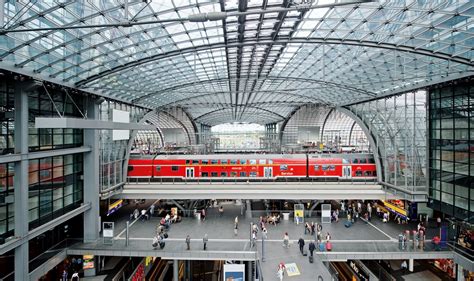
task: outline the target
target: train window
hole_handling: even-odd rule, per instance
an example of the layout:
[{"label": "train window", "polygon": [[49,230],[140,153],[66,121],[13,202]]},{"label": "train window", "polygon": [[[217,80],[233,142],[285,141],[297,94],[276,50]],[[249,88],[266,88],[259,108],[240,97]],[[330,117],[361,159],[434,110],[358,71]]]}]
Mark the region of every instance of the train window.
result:
[{"label": "train window", "polygon": [[352,161],[352,163],[356,164],[359,163],[359,159],[358,158],[354,158]]},{"label": "train window", "polygon": [[156,166],[155,169],[157,172],[161,170],[161,166]]},{"label": "train window", "polygon": [[201,161],[203,165],[208,165],[209,164],[209,160],[203,160]]},{"label": "train window", "polygon": [[221,172],[220,175],[222,177],[227,177],[227,172]]},{"label": "train window", "polygon": [[215,164],[213,165],[218,164],[218,160],[214,159],[212,159],[211,162],[211,164]]},{"label": "train window", "polygon": [[253,159],[250,159],[249,162],[250,165],[256,165],[257,164],[257,160]]},{"label": "train window", "polygon": [[361,164],[366,164],[367,163],[367,159],[365,158],[361,158],[360,161]]},{"label": "train window", "polygon": [[375,159],[373,158],[368,158],[368,163],[374,164],[375,163]]},{"label": "train window", "polygon": [[221,164],[225,165],[228,164],[228,160],[226,158],[225,160],[221,160]]},{"label": "train window", "polygon": [[[133,169],[133,166],[128,166],[128,171],[130,171],[128,172],[133,171],[134,167]],[[7,175],[2,173],[0,176],[1,177],[3,177]]]},{"label": "train window", "polygon": [[377,174],[376,171],[374,171],[372,172],[374,177],[378,175]]},{"label": "train window", "polygon": [[211,177],[217,177],[218,175],[218,173],[216,172],[211,172]]},{"label": "train window", "polygon": [[342,164],[350,164],[350,160],[343,158],[342,160]]},{"label": "train window", "polygon": [[320,166],[319,165],[315,165],[314,167],[314,171],[319,171],[320,170]]},{"label": "train window", "polygon": [[230,164],[234,164],[233,165],[237,164],[237,160],[235,159],[231,159],[230,162]]},{"label": "train window", "polygon": [[250,172],[249,175],[251,177],[257,177],[257,172]]},{"label": "train window", "polygon": [[284,165],[280,165],[280,171],[287,171],[288,170],[288,166],[286,164]]},{"label": "train window", "polygon": [[177,166],[173,166],[171,167],[172,171],[178,171],[179,167]]},{"label": "train window", "polygon": [[247,177],[247,176],[246,172],[240,172],[240,177]]},{"label": "train window", "polygon": [[237,176],[237,172],[230,172],[230,176],[232,177],[236,177]]},{"label": "train window", "polygon": [[356,171],[355,174],[355,176],[362,176],[362,171]]},{"label": "train window", "polygon": [[191,160],[186,160],[186,164],[189,165],[191,164]]},{"label": "train window", "polygon": [[331,171],[335,171],[335,165],[329,165],[329,170]]},{"label": "train window", "polygon": [[260,165],[262,165],[266,164],[266,160],[264,159],[260,159],[259,162]]},{"label": "train window", "polygon": [[371,172],[369,171],[365,171],[364,174],[364,176],[371,176]]},{"label": "train window", "polygon": [[192,164],[194,165],[198,165],[199,164],[199,160],[192,160]]},{"label": "train window", "polygon": [[208,177],[209,176],[208,172],[202,172],[201,175],[203,177]]},{"label": "train window", "polygon": [[243,159],[241,159],[240,162],[240,164],[244,165],[247,164],[247,160]]},{"label": "train window", "polygon": [[322,169],[323,171],[327,171],[328,169],[328,165],[322,165]]},{"label": "train window", "polygon": [[273,164],[273,160],[269,159],[268,162],[268,164]]}]

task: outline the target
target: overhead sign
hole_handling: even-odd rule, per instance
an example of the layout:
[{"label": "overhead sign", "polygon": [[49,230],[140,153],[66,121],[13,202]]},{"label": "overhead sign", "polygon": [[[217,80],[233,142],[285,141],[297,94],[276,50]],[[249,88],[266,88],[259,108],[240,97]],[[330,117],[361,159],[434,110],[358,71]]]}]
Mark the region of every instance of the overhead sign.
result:
[{"label": "overhead sign", "polygon": [[393,204],[386,201],[383,201],[384,206],[389,210],[402,216],[407,217],[407,210],[401,208]]},{"label": "overhead sign", "polygon": [[120,199],[109,205],[107,215],[108,216],[115,212],[116,211],[121,207],[122,207],[123,203],[123,201],[124,200]]}]

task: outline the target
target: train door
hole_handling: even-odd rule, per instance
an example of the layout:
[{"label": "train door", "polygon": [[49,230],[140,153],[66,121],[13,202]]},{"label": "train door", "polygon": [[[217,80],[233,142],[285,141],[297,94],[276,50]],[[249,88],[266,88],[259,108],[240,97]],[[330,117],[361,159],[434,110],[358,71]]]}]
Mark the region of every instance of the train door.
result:
[{"label": "train door", "polygon": [[351,166],[343,166],[343,177],[344,179],[348,179],[352,178],[352,171]]},{"label": "train door", "polygon": [[272,178],[273,176],[273,170],[272,172],[273,167],[264,167],[264,177],[267,178]]},{"label": "train door", "polygon": [[186,167],[186,178],[194,178],[194,168],[192,167]]}]

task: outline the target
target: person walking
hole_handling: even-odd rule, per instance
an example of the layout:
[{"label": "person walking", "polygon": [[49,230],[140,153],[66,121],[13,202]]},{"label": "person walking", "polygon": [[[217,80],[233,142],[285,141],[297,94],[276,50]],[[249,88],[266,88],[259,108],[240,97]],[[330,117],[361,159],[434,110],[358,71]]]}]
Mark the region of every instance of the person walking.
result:
[{"label": "person walking", "polygon": [[304,239],[300,237],[298,241],[299,248],[302,255],[303,255],[303,252],[305,243]]},{"label": "person walking", "polygon": [[222,205],[219,207],[219,216],[222,217],[224,212],[224,209]]},{"label": "person walking", "polygon": [[206,233],[203,238],[203,250],[206,250],[206,248],[208,240],[208,234]]},{"label": "person walking", "polygon": [[282,281],[284,276],[284,272],[286,268],[285,264],[282,262],[280,262],[279,266],[278,264],[277,274],[278,278]]},{"label": "person walking", "polygon": [[268,238],[267,234],[268,232],[266,228],[264,227],[262,230],[262,237],[263,239],[267,239]]},{"label": "person walking", "polygon": [[313,253],[316,248],[316,247],[313,241],[310,241],[309,246],[310,256],[313,257]]},{"label": "person walking", "polygon": [[314,236],[315,234],[315,228],[316,226],[312,220],[311,225],[311,235]]},{"label": "person walking", "polygon": [[187,250],[190,250],[190,245],[191,239],[189,235],[187,235],[186,239],[185,242],[186,240]]},{"label": "person walking", "polygon": [[437,219],[437,227],[440,228],[441,226],[441,221],[442,223],[441,217],[438,216]]},{"label": "person walking", "polygon": [[289,237],[287,232],[286,231],[283,239],[283,245],[285,248],[289,248]]},{"label": "person walking", "polygon": [[330,232],[327,232],[326,239],[327,242],[329,242],[331,238],[330,234],[328,233]]},{"label": "person walking", "polygon": [[206,211],[204,207],[201,211],[201,217],[202,221],[205,221],[206,215]]},{"label": "person walking", "polygon": [[153,217],[155,208],[155,206],[153,203],[150,207],[150,216]]},{"label": "person walking", "polygon": [[234,235],[237,236],[238,232],[238,216],[236,216],[234,222]]},{"label": "person walking", "polygon": [[251,246],[251,248],[255,247],[257,238],[257,236],[256,232],[252,232]]}]

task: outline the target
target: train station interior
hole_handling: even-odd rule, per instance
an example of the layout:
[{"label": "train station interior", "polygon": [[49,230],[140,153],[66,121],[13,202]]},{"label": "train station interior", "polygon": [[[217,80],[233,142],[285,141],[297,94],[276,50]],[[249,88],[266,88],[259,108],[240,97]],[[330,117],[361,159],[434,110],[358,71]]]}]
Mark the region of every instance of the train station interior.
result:
[{"label": "train station interior", "polygon": [[474,281],[474,0],[0,0],[0,280],[34,280],[283,281],[337,280],[366,281],[443,280]]}]

